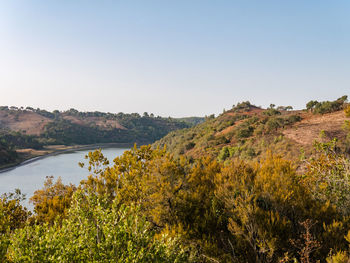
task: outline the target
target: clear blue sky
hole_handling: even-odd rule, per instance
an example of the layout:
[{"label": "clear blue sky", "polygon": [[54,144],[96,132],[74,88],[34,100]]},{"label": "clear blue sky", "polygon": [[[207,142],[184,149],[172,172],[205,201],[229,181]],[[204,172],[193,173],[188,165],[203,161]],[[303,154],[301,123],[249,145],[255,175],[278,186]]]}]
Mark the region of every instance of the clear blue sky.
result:
[{"label": "clear blue sky", "polygon": [[240,101],[248,100],[257,105],[266,106],[272,103],[302,108],[310,99],[331,100],[346,94],[350,95],[350,1],[308,0],[272,1],[266,0],[246,1],[195,0],[171,1],[134,0],[116,1],[52,1],[0,0],[0,105],[31,106],[54,110],[64,110],[72,107],[83,111],[92,110],[115,112],[152,112],[157,115],[168,116],[183,116],[216,114]]}]

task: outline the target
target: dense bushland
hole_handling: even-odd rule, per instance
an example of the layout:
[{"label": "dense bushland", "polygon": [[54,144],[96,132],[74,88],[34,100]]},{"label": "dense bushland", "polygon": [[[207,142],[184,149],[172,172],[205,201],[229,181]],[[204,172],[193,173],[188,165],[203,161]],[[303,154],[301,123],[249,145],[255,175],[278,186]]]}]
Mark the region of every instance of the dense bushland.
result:
[{"label": "dense bushland", "polygon": [[245,161],[238,159],[223,163],[209,157],[202,157],[195,160],[183,157],[177,158],[163,149],[153,149],[149,146],[135,147],[114,160],[112,167],[100,151],[91,152],[87,157],[86,167],[90,174],[78,187],[63,185],[59,180],[55,183],[49,177],[43,189],[37,191],[31,199],[35,207],[33,215],[20,205],[20,194],[3,196],[0,201],[1,241],[1,261],[16,262],[104,262],[108,261],[127,262],[314,262],[346,262],[349,258],[348,244],[350,225],[349,193],[350,189],[350,162],[348,156],[337,153],[335,142],[317,144],[318,154],[312,159],[306,160],[303,172],[298,172],[294,163],[270,152],[260,161]]}]

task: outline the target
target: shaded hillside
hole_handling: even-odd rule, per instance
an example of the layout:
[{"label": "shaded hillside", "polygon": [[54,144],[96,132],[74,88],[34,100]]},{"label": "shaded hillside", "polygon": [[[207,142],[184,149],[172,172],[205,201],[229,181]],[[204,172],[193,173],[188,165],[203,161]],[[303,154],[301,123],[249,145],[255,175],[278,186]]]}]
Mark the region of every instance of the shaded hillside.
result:
[{"label": "shaded hillside", "polygon": [[[345,96],[333,102],[317,102],[313,104],[318,106],[309,107],[308,110],[291,110],[291,107],[276,107],[272,103],[268,109],[263,109],[252,105],[248,102],[239,103],[230,110],[223,113],[217,117],[212,116],[207,118],[205,122],[191,128],[176,131],[172,132],[154,144],[156,146],[162,146],[166,145],[168,150],[176,155],[184,154],[195,158],[207,154],[216,157],[220,160],[226,160],[232,158],[239,157],[245,159],[253,159],[262,157],[268,149],[280,154],[291,159],[296,159],[303,155],[311,153],[313,146],[315,140],[322,141],[328,141],[336,137],[339,141],[338,145],[345,151],[349,151],[349,142],[346,140],[348,131],[345,130],[344,125],[346,118],[343,108],[347,97]],[[321,107],[323,114],[319,113]]]}]

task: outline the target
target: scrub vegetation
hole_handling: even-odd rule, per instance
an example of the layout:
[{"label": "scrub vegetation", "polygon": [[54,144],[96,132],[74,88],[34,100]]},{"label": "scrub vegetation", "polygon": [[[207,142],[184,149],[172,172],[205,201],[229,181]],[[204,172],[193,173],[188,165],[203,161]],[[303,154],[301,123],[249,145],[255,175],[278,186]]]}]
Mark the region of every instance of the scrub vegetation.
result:
[{"label": "scrub vegetation", "polygon": [[232,109],[225,111],[217,117],[210,116],[202,123],[193,127],[171,132],[154,144],[158,148],[166,145],[168,150],[178,156],[182,154],[195,158],[207,154],[221,161],[237,158],[248,160],[258,159],[264,157],[266,151],[270,150],[277,154],[281,154],[288,159],[299,159],[300,155],[312,155],[314,139],[324,142],[337,138],[339,147],[345,152],[350,152],[350,143],[346,138],[348,133],[344,124],[346,118],[344,110],[347,106],[346,100],[348,96],[344,96],[334,101],[319,102],[315,101],[308,102],[305,110],[294,110],[289,106],[278,106],[271,104],[269,108],[263,109],[252,104],[248,101],[233,105]]},{"label": "scrub vegetation", "polygon": [[[344,100],[341,108],[343,137],[327,140],[327,130],[319,134],[320,140],[315,140],[309,155],[304,148],[299,148],[298,157],[291,158],[281,150],[287,143],[282,132],[296,125],[307,124],[315,113],[304,111],[293,111],[271,105],[269,109],[260,109],[247,102],[241,103],[218,117],[208,116],[205,122],[191,128],[172,133],[154,145],[134,147],[112,161],[106,159],[100,150],[90,152],[80,166],[87,171],[87,178],[77,186],[65,184],[49,176],[42,189],[37,190],[30,199],[34,206],[32,213],[20,204],[23,197],[19,190],[2,196],[0,200],[0,261],[5,262],[250,262],[266,263],[271,262],[311,262],[344,263],[350,261],[350,159],[346,148],[350,133],[350,108]],[[171,142],[169,147],[160,146],[166,141]],[[333,112],[324,114],[340,114],[338,108]],[[293,149],[303,145],[294,142]],[[181,145],[178,149],[172,139]]]}]

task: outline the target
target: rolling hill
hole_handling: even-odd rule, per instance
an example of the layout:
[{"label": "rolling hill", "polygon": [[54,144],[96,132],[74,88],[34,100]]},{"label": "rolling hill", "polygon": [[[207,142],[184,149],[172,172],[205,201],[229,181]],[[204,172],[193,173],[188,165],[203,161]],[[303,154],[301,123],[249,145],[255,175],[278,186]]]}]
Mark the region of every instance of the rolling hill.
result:
[{"label": "rolling hill", "polygon": [[345,128],[344,124],[347,119],[343,110],[346,106],[346,96],[332,102],[317,102],[303,110],[291,110],[291,107],[276,107],[272,105],[266,110],[246,102],[239,103],[230,110],[224,112],[217,117],[211,116],[206,118],[205,122],[190,128],[175,131],[170,133],[155,143],[154,147],[162,147],[166,145],[168,150],[178,156],[182,154],[195,158],[208,154],[221,160],[231,159],[237,157],[244,159],[254,159],[263,157],[268,150],[291,159],[297,159],[302,156],[311,154],[314,148],[314,141],[325,142],[337,138],[339,149],[349,152],[350,146],[348,135],[349,131]]},{"label": "rolling hill", "polygon": [[189,127],[195,123],[201,122],[201,118],[194,117],[181,119],[165,118],[146,113],[142,116],[136,113],[129,114],[119,113],[118,114],[99,112],[80,112],[74,109],[66,111],[55,111],[51,112],[40,109],[35,109],[31,107],[23,108],[0,106],[0,142],[2,143],[1,154],[3,160],[1,164],[13,163],[15,159],[19,161],[17,156],[12,152],[16,150],[19,155],[23,157],[23,153],[27,153],[24,159],[33,156],[33,151],[23,151],[23,149],[31,149],[40,150],[50,145],[83,145],[107,143],[118,143],[130,145],[135,143],[140,144],[149,144],[161,138],[171,131]]}]

